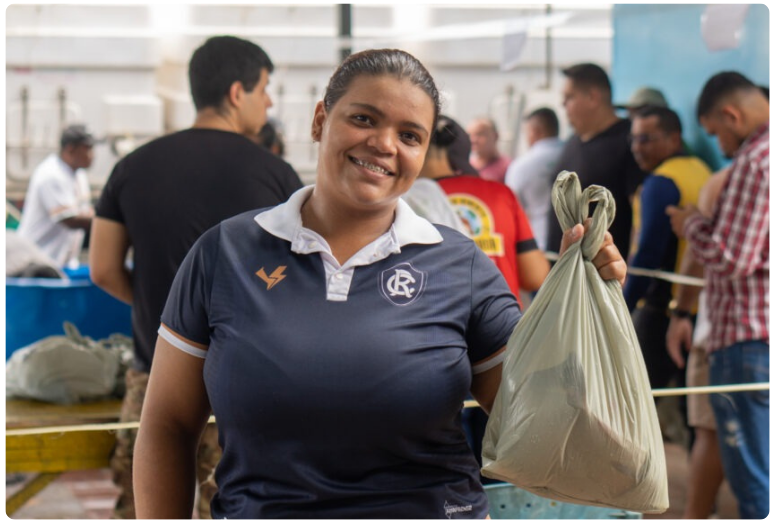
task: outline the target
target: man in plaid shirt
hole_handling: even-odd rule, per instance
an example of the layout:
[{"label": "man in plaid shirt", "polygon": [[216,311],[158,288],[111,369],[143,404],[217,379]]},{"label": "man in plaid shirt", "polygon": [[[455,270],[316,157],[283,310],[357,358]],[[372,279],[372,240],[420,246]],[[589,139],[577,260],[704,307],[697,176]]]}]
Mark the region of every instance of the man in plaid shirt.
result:
[{"label": "man in plaid shirt", "polygon": [[[697,113],[701,124],[710,135],[716,135],[724,154],[733,159],[728,179],[721,191],[711,219],[704,218],[694,207],[668,209],[674,231],[686,237],[694,255],[705,267],[711,333],[708,345],[711,385],[769,382],[769,102],[760,89],[738,72],[723,72],[714,76],[705,84],[698,103]],[[718,426],[718,434],[724,471],[737,498],[741,518],[763,519],[769,514],[769,390],[710,395]]]}]

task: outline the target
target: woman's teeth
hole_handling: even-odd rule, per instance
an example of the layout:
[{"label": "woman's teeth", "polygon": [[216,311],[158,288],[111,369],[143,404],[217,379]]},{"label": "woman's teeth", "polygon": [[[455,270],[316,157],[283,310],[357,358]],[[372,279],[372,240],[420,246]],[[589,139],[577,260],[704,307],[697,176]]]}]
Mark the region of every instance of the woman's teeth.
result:
[{"label": "woman's teeth", "polygon": [[365,161],[356,158],[352,158],[352,161],[356,164],[378,173],[386,175],[392,175],[392,173],[383,168]]}]

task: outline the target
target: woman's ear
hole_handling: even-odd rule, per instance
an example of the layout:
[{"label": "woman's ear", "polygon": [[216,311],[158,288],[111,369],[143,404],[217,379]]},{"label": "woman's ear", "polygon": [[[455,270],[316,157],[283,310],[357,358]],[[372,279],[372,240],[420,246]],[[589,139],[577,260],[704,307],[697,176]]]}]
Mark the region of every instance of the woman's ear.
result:
[{"label": "woman's ear", "polygon": [[323,125],[327,116],[324,105],[324,101],[319,101],[316,105],[313,118],[311,130],[311,135],[313,142],[319,142],[321,141]]}]

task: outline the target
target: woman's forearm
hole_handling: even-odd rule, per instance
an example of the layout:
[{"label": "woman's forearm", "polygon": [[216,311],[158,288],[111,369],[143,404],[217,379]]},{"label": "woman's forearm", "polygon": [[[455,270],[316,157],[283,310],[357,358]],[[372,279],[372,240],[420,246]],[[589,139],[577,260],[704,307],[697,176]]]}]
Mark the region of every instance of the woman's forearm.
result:
[{"label": "woman's forearm", "polygon": [[133,480],[136,514],[138,519],[188,519],[192,517],[196,480],[196,450],[199,437],[175,430],[161,422],[144,419],[138,434],[134,453],[133,470]]}]

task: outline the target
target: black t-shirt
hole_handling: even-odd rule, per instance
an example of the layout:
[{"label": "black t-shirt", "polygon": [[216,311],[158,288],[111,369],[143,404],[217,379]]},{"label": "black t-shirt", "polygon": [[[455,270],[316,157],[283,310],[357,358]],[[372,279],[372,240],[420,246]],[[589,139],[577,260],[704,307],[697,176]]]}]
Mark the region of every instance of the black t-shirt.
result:
[{"label": "black t-shirt", "polygon": [[[619,121],[586,142],[582,142],[577,135],[573,135],[565,145],[557,165],[558,170],[576,171],[583,189],[593,184],[603,186],[610,190],[614,197],[616,206],[616,215],[610,230],[618,249],[626,260],[629,254],[632,219],[631,197],[642,182],[645,176],[636,163],[630,149],[627,138],[630,131],[630,121],[625,119]],[[559,252],[562,235],[561,228],[553,209],[550,209],[547,250]]]},{"label": "black t-shirt", "polygon": [[133,267],[132,274],[133,296],[132,320],[135,350],[135,369],[149,372],[162,311],[175,274],[190,248],[203,233],[223,220],[244,212],[281,203],[303,185],[291,166],[243,136],[231,132],[207,129],[188,129],[155,140],[139,148],[117,163],[106,184],[96,208],[96,216],[119,222],[125,226],[133,249]]}]

